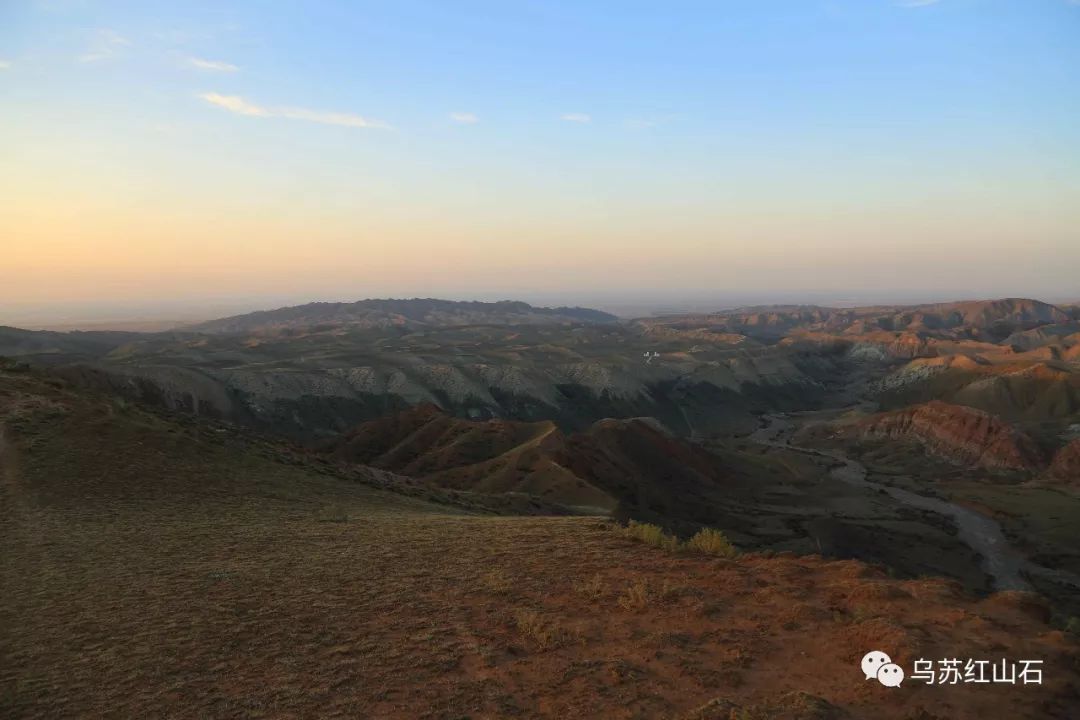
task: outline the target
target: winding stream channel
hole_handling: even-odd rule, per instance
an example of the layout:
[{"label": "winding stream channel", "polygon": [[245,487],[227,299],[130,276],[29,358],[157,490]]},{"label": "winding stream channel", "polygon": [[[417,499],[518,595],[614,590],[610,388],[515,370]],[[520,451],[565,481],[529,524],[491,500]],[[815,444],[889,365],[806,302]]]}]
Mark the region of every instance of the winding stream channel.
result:
[{"label": "winding stream channel", "polygon": [[957,538],[980,555],[984,571],[992,578],[993,586],[996,590],[1033,590],[1032,586],[1025,578],[1024,573],[1046,575],[1057,581],[1080,586],[1080,579],[1070,574],[1035,565],[1009,545],[999,524],[985,515],[944,500],[915,493],[885,484],[868,480],[866,467],[839,452],[825,451],[791,445],[788,439],[795,430],[795,424],[784,415],[769,415],[767,425],[752,434],[749,439],[757,443],[822,457],[841,463],[830,471],[831,476],[850,485],[884,492],[905,505],[947,516],[954,521],[958,530]]}]

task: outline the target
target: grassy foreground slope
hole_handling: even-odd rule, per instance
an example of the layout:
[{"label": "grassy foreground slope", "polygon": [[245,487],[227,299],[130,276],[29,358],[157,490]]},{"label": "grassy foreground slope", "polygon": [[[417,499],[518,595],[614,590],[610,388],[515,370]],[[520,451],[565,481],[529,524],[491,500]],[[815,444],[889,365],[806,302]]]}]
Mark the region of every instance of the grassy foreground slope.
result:
[{"label": "grassy foreground slope", "polygon": [[[1079,705],[1075,642],[1046,624],[1040,602],[1015,593],[974,600],[945,580],[896,581],[861,563],[747,555],[733,560],[674,554],[630,541],[596,518],[485,516],[385,490],[308,464],[285,450],[214,426],[171,420],[101,396],[77,392],[34,373],[0,372],[0,716],[15,718],[106,717],[319,718],[905,718],[1068,717]],[[1045,659],[1045,684],[1037,686],[972,685],[888,688],[862,678],[857,661],[869,649],[884,649],[904,665],[919,657]]]}]

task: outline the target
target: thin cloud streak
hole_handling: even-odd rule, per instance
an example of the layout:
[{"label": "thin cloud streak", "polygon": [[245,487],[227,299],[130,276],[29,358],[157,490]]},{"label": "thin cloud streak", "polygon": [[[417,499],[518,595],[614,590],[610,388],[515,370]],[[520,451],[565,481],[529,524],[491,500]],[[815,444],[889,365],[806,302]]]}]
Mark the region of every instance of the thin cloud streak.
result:
[{"label": "thin cloud streak", "polygon": [[12,66],[12,62],[5,60],[0,60],[0,70],[9,70]]},{"label": "thin cloud streak", "polygon": [[479,122],[479,117],[473,113],[467,112],[454,112],[450,114],[450,118],[455,122],[462,124],[475,124]]},{"label": "thin cloud streak", "polygon": [[268,117],[272,114],[267,110],[259,106],[249,103],[239,96],[227,96],[216,93],[206,93],[199,95],[202,99],[209,103],[225,109],[237,114],[262,117]]},{"label": "thin cloud streak", "polygon": [[116,55],[119,48],[131,45],[127,39],[110,29],[100,29],[95,32],[88,51],[77,58],[80,63],[90,63],[111,58]]},{"label": "thin cloud streak", "polygon": [[250,102],[239,96],[231,96],[214,93],[203,93],[198,97],[210,104],[240,115],[255,117],[274,117],[307,121],[321,124],[368,129],[392,129],[389,125],[383,122],[348,113],[329,112],[297,107],[264,107]]},{"label": "thin cloud streak", "polygon": [[591,122],[591,116],[584,113],[564,113],[559,117],[564,121],[586,124]]},{"label": "thin cloud streak", "polygon": [[665,116],[641,117],[634,117],[625,121],[626,127],[636,130],[645,130],[655,128],[666,124],[676,117],[673,115],[663,115]]},{"label": "thin cloud streak", "polygon": [[190,56],[187,60],[187,64],[198,69],[207,71],[232,73],[238,71],[239,67],[233,64],[221,61],[214,61]]}]

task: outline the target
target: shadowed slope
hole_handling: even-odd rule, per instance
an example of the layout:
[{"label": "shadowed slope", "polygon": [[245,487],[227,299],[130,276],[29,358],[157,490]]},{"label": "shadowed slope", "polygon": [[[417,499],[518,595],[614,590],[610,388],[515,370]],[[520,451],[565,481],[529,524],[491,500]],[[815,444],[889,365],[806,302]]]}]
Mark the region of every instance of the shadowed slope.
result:
[{"label": "shadowed slope", "polygon": [[440,487],[491,492],[521,492],[565,504],[608,509],[614,505],[612,498],[559,465],[557,457],[565,442],[563,434],[550,422],[527,423],[498,420],[474,422],[451,417],[432,405],[422,405],[388,417],[364,423],[326,446],[329,452],[337,461],[365,464],[418,478]]},{"label": "shadowed slope", "polygon": [[436,486],[492,492],[526,492],[557,503],[611,509],[618,505],[625,516],[639,518],[683,515],[680,509],[721,486],[727,473],[718,457],[668,433],[652,419],[601,420],[583,432],[566,436],[550,422],[528,423],[500,420],[477,422],[450,417],[429,404],[363,424],[326,447],[329,453],[340,461],[366,464],[422,479]]}]

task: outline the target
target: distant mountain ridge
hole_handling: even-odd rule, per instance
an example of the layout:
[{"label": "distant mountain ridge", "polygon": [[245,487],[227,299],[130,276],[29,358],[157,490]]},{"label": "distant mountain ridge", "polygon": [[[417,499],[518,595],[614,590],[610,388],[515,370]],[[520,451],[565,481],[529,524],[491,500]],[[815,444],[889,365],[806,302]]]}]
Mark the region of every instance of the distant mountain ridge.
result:
[{"label": "distant mountain ridge", "polygon": [[550,421],[565,432],[582,432],[601,418],[656,417],[679,435],[700,438],[755,428],[755,414],[818,408],[823,403],[854,403],[861,392],[887,412],[937,400],[984,410],[1024,429],[1048,451],[1058,450],[1080,422],[1080,318],[1077,309],[1028,299],[987,300],[930,305],[851,308],[777,306],[619,322],[606,313],[577,308],[537,308],[522,302],[463,302],[417,299],[308,304],[211,321],[184,333],[56,333],[0,328],[0,354],[52,366],[73,382],[118,392],[130,398],[312,441],[335,435],[366,421],[428,402],[459,418]]},{"label": "distant mountain ridge", "polygon": [[536,307],[521,301],[482,302],[478,301],[452,301],[428,298],[408,299],[370,299],[347,303],[317,302],[233,316],[196,324],[184,329],[196,332],[224,334],[235,333],[256,333],[324,326],[341,326],[371,328],[482,325],[605,323],[618,322],[617,316],[597,310],[578,307]]},{"label": "distant mountain ridge", "polygon": [[780,336],[796,330],[826,332],[906,331],[946,337],[961,336],[998,341],[1012,333],[1025,331],[1045,325],[1067,323],[1076,318],[1074,310],[1023,297],[916,305],[875,306],[844,308],[786,305],[744,307],[703,315],[667,316],[661,319],[642,321],[653,325],[662,324],[674,327],[701,327],[705,322],[714,330],[757,336]]}]

